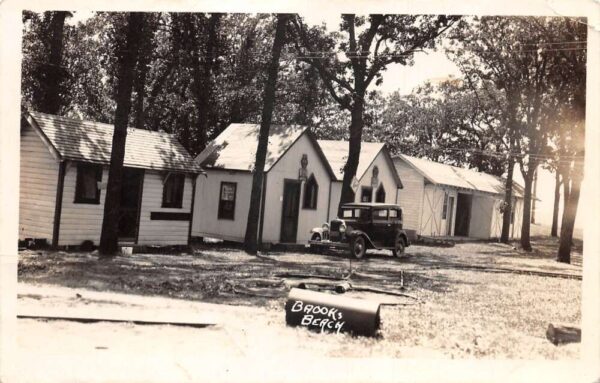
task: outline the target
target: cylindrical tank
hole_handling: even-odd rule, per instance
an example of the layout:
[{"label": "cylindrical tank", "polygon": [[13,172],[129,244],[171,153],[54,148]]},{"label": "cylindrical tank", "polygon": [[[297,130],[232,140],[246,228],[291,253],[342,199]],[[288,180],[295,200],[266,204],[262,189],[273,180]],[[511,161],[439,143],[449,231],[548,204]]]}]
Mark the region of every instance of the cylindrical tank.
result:
[{"label": "cylindrical tank", "polygon": [[307,290],[291,288],[285,307],[286,313],[286,323],[290,326],[304,326],[311,330],[322,332],[333,332],[337,333],[346,332],[356,335],[374,336],[379,328],[380,324],[380,304],[376,302]]}]

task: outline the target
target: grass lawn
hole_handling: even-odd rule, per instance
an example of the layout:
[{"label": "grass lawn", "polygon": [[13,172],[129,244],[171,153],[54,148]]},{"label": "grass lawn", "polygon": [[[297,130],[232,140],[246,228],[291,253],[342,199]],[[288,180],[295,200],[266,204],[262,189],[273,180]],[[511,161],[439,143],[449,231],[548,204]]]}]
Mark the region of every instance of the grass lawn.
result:
[{"label": "grass lawn", "polygon": [[[97,255],[86,253],[21,251],[19,265],[19,283],[29,285],[46,284],[103,291],[177,298],[260,309],[253,323],[260,322],[283,347],[296,347],[308,352],[318,350],[328,356],[360,357],[371,356],[405,357],[558,359],[579,357],[579,343],[554,347],[544,336],[549,323],[579,325],[581,317],[581,270],[581,242],[576,243],[573,266],[554,262],[557,240],[548,238],[534,238],[534,253],[525,253],[513,246],[495,243],[463,243],[451,248],[413,246],[408,248],[406,257],[397,260],[387,252],[371,253],[366,259],[359,261],[351,260],[342,253],[313,254],[298,252],[272,252],[262,257],[253,257],[236,248],[220,245],[196,247],[193,252],[175,255],[141,254],[117,257],[111,260],[98,260]],[[370,338],[311,333],[303,329],[285,327],[283,307],[289,290],[290,274],[315,274],[341,278],[349,274],[351,269],[354,273],[349,282],[383,289],[398,290],[403,287],[405,293],[418,297],[422,303],[409,298],[362,292],[347,292],[348,296],[381,300],[395,305],[383,305],[380,338]],[[544,276],[539,273],[565,274],[563,277]]]}]

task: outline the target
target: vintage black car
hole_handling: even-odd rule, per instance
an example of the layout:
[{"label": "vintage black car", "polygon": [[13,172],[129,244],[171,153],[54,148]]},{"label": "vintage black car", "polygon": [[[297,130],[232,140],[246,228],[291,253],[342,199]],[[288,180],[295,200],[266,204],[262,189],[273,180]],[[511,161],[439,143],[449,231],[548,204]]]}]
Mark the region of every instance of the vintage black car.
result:
[{"label": "vintage black car", "polygon": [[323,247],[341,247],[348,248],[354,257],[361,258],[365,255],[367,249],[387,249],[392,250],[393,254],[398,257],[402,256],[406,247],[410,245],[407,235],[402,227],[402,210],[400,206],[394,204],[374,203],[349,203],[343,205],[341,209],[341,216],[322,226],[311,230],[311,239],[309,243],[312,249],[316,250]]}]

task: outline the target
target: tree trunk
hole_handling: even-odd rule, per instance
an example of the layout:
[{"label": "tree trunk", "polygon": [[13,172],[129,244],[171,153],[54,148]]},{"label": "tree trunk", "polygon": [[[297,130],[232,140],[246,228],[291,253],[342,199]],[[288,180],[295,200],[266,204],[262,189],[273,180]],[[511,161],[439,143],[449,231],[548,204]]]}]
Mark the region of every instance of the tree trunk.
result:
[{"label": "tree trunk", "polygon": [[118,227],[120,207],[121,186],[128,120],[131,107],[131,98],[134,75],[140,41],[140,32],[144,24],[143,13],[133,12],[128,14],[128,23],[126,35],[126,47],[120,53],[118,61],[118,71],[115,120],[110,164],[105,201],[104,214],[99,250],[100,256],[112,256],[117,252],[118,242]]},{"label": "tree trunk", "polygon": [[571,251],[574,227],[577,211],[580,193],[580,189],[583,175],[583,160],[581,160],[581,164],[577,166],[572,177],[570,191],[568,194],[568,199],[565,197],[565,204],[561,226],[561,231],[559,247],[557,257],[557,262],[570,263],[571,259]]},{"label": "tree trunk", "polygon": [[501,242],[505,243],[509,243],[510,237],[511,216],[513,207],[512,204],[513,179],[514,167],[515,162],[513,157],[509,155],[508,160],[507,176],[505,182],[505,194],[504,203],[503,220],[501,236]]},{"label": "tree trunk", "polygon": [[247,221],[244,246],[247,253],[252,254],[256,254],[258,249],[258,230],[260,214],[260,210],[265,163],[268,146],[268,140],[270,127],[275,101],[276,83],[278,74],[280,54],[285,41],[286,25],[289,15],[285,14],[277,14],[277,23],[271,58],[268,69],[268,75],[264,91],[264,100],[254,169],[250,202]]},{"label": "tree trunk", "polygon": [[144,101],[146,97],[145,85],[146,81],[147,71],[146,60],[143,60],[143,62],[139,62],[137,70],[138,72],[135,82],[136,99],[136,103],[134,108],[135,112],[134,124],[135,128],[140,129],[145,129],[145,117],[146,111],[144,107]]},{"label": "tree trunk", "polygon": [[62,66],[64,31],[65,18],[70,14],[65,11],[58,11],[56,12],[51,12],[51,18],[49,26],[48,61],[42,65],[40,69],[41,75],[38,93],[39,96],[34,104],[39,111],[52,114],[58,114],[63,104],[61,92],[62,85],[67,72]]},{"label": "tree trunk", "polygon": [[560,173],[556,169],[555,176],[554,202],[553,209],[552,223],[551,232],[551,237],[557,237],[558,229],[558,217],[559,213],[560,195],[560,184],[561,186],[560,177]]},{"label": "tree trunk", "polygon": [[351,119],[348,156],[347,161],[344,167],[344,173],[340,201],[338,207],[338,217],[341,213],[341,206],[346,203],[354,202],[355,198],[355,193],[352,187],[352,182],[356,175],[359,162],[359,158],[361,150],[362,136],[362,132],[364,124],[364,101],[361,93],[357,90],[358,95],[355,97],[351,112]]},{"label": "tree trunk", "polygon": [[524,190],[523,213],[521,232],[521,238],[520,240],[522,249],[529,252],[533,250],[532,249],[530,239],[530,234],[532,198],[533,174],[536,170],[535,168],[530,168],[528,172],[523,174],[524,178],[525,185]]},{"label": "tree trunk", "polygon": [[[216,65],[217,39],[217,35],[221,14],[212,13],[208,21],[206,45],[203,49],[197,40],[194,44],[194,48],[195,52],[192,57],[194,57],[193,66],[193,82],[192,86],[198,118],[196,143],[194,146],[194,153],[199,152],[205,148],[208,140],[208,132],[210,125],[210,115],[211,109],[210,105],[213,98],[213,78]],[[198,39],[199,32],[205,33],[202,31],[196,31],[196,39]]]}]

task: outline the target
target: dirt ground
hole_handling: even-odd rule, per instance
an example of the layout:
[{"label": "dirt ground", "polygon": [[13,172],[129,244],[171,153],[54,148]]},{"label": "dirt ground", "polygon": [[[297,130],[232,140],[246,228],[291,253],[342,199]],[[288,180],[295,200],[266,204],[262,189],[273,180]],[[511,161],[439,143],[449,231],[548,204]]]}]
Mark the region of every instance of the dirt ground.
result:
[{"label": "dirt ground", "polygon": [[[22,251],[19,262],[19,311],[85,309],[92,313],[104,310],[125,310],[136,315],[190,316],[216,325],[200,329],[171,326],[141,326],[124,323],[84,323],[19,319],[18,344],[29,359],[37,355],[71,354],[97,356],[108,350],[116,350],[122,353],[161,349],[178,354],[248,356],[257,353],[279,355],[343,357],[522,359],[578,359],[580,343],[555,346],[544,337],[549,323],[579,325],[581,317],[581,243],[577,243],[572,266],[554,262],[556,239],[535,238],[533,253],[525,253],[513,246],[495,243],[464,243],[448,248],[410,246],[404,259],[395,259],[387,252],[372,253],[362,261],[352,260],[342,253],[330,251],[323,254],[296,252],[271,252],[254,258],[237,248],[220,245],[203,245],[186,254],[135,254],[102,261],[95,254],[70,252]],[[370,338],[314,333],[303,329],[286,327],[283,308],[290,285],[301,281],[296,275],[314,275],[347,279],[351,284],[407,293],[411,298],[364,292],[346,292],[348,296],[385,302],[381,312],[382,327],[378,338]],[[54,334],[42,342],[43,334]]]}]

